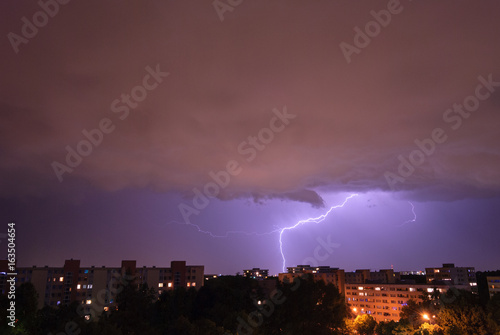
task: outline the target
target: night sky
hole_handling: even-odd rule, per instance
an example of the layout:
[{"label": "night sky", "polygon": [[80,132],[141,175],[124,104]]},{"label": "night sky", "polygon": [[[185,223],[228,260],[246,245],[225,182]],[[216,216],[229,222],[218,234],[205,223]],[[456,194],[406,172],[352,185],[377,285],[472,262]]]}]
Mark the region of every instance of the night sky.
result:
[{"label": "night sky", "polygon": [[280,231],[304,219],[320,216],[355,193],[341,208],[335,208],[321,223],[307,223],[282,232],[282,249],[288,267],[310,261],[323,244],[321,264],[349,270],[364,269],[420,270],[446,262],[488,271],[500,268],[500,35],[500,4],[496,1],[373,1],[150,1],[70,1],[65,4],[47,0],[49,16],[36,1],[0,1],[1,60],[0,94],[0,233],[6,233],[8,221],[16,221],[17,255],[19,266],[61,266],[66,258],[80,259],[83,266],[119,266],[122,259],[136,259],[138,266],[169,266],[171,260],[185,260],[192,265],[204,265],[206,273],[233,274],[252,267],[268,268],[273,275],[281,271]]}]

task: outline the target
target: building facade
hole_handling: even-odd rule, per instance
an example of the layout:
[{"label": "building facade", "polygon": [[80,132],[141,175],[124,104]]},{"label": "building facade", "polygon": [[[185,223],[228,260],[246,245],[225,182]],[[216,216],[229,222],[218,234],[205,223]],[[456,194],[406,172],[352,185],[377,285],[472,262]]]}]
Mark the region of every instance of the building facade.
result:
[{"label": "building facade", "polygon": [[[414,280],[401,280],[401,274],[390,269],[375,271],[362,269],[350,272],[326,266],[318,267],[312,267],[308,265],[299,265],[295,267],[289,267],[287,273],[279,273],[280,282],[292,282],[295,277],[299,277],[305,273],[311,273],[315,280],[322,280],[326,283],[332,283],[337,286],[341,294],[344,294],[346,302],[354,315],[369,314],[378,322],[383,321],[399,321],[402,308],[412,299],[421,303],[423,295],[430,298],[436,293],[445,293],[451,286],[458,289],[473,290],[471,283],[476,283],[474,268],[459,268],[457,272],[450,271],[450,278],[459,278],[455,281],[432,280],[422,283],[418,283]],[[422,272],[418,272],[418,275],[424,277]],[[497,287],[500,289],[500,282]],[[468,274],[473,273],[473,277]]]},{"label": "building facade", "polygon": [[287,267],[288,273],[281,273],[277,276],[280,282],[293,282],[295,278],[299,278],[306,274],[311,274],[316,281],[322,280],[327,284],[332,284],[336,286],[341,294],[343,294],[345,283],[345,275],[344,270],[327,266],[312,267],[309,265],[299,265],[296,267]]},{"label": "building facade", "polygon": [[[427,295],[430,299],[436,291],[440,293],[444,293],[451,287],[446,285],[410,284],[346,284],[345,291],[345,299],[352,311],[355,315],[366,314],[371,315],[377,322],[384,321],[399,321],[401,309],[405,306],[411,298],[417,302],[422,302],[422,295]],[[471,288],[468,286],[458,287],[456,288],[463,289]]]},{"label": "building facade", "polygon": [[255,279],[267,279],[269,275],[268,274],[269,270],[268,269],[252,268],[254,269],[243,270],[243,274],[245,277],[249,277]]},{"label": "building facade", "polygon": [[457,267],[452,263],[445,263],[442,267],[434,268],[426,268],[426,279],[428,284],[435,282],[447,282],[452,285],[465,286],[470,286],[474,292],[477,290],[477,283],[475,271],[475,267]]},{"label": "building facade", "polygon": [[[147,284],[149,288],[154,288],[157,296],[161,295],[163,291],[183,287],[188,288],[193,287],[197,289],[204,285],[204,266],[188,266],[185,261],[172,261],[170,267],[148,267],[136,268],[136,261],[130,260],[123,260],[121,267],[80,267],[80,260],[66,260],[63,267],[18,267],[16,287],[26,282],[32,282],[39,296],[37,307],[41,308],[45,305],[55,307],[62,304],[68,304],[76,301],[81,304],[85,315],[97,314],[115,307],[116,296],[120,291],[122,285],[131,282],[137,285]],[[0,289],[4,295],[7,288],[5,281],[0,274]]]},{"label": "building facade", "polygon": [[500,295],[500,276],[488,276],[487,279],[488,287],[488,291],[491,299],[492,296],[493,297],[494,294],[499,293]]},{"label": "building facade", "polygon": [[392,269],[386,269],[378,271],[372,271],[365,269],[361,269],[353,272],[345,272],[345,279],[346,283],[354,284],[377,283],[395,283],[400,280],[400,275]]}]

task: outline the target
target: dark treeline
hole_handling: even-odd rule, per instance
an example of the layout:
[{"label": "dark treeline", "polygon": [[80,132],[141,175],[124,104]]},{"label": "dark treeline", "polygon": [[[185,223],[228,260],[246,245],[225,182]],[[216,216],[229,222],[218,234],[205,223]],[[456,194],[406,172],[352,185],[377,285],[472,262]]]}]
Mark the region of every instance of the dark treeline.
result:
[{"label": "dark treeline", "polygon": [[47,306],[37,311],[37,294],[32,284],[26,283],[19,287],[16,294],[16,328],[7,326],[7,314],[8,300],[4,296],[0,298],[2,324],[0,334],[84,335],[89,334],[122,335],[140,334],[219,335],[311,334],[420,335],[500,335],[500,294],[481,306],[478,296],[466,291],[451,289],[446,294],[434,296],[432,300],[426,299],[419,303],[411,301],[403,309],[400,322],[377,322],[369,315],[364,314],[356,317],[351,312],[343,297],[335,286],[313,281],[311,277],[306,276],[291,283],[277,283],[277,289],[266,295],[256,280],[240,276],[223,276],[206,282],[199,290],[182,288],[166,291],[156,300],[154,289],[146,285],[124,284],[116,298],[117,309],[94,316],[88,322],[78,312],[80,304],[76,303],[56,308]]},{"label": "dark treeline", "polygon": [[182,288],[166,291],[156,300],[153,288],[131,284],[123,286],[116,298],[117,310],[113,310],[87,321],[77,312],[80,304],[76,302],[69,305],[56,308],[47,306],[37,311],[37,297],[33,285],[29,283],[23,284],[18,288],[16,295],[16,316],[18,320],[14,329],[7,326],[6,311],[8,301],[5,297],[1,298],[1,315],[2,323],[1,334],[67,335],[104,334],[108,335],[135,334],[177,334],[181,335],[200,334],[208,335],[213,334],[227,335],[236,334],[332,334],[331,330],[339,331],[345,324],[344,319],[348,316],[347,307],[343,297],[335,286],[313,281],[312,278],[305,278],[289,284],[278,284],[276,289],[267,298],[256,280],[240,276],[223,276],[208,281],[199,290]]}]

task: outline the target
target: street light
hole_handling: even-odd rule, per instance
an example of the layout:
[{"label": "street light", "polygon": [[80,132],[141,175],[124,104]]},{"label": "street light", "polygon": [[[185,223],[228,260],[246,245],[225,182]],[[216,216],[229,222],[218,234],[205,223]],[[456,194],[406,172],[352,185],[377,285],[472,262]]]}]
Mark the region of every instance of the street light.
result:
[{"label": "street light", "polygon": [[436,315],[432,315],[432,319],[429,314],[425,313],[423,315],[422,313],[422,318],[427,321],[431,321],[429,322],[432,323],[432,320],[436,318]]}]

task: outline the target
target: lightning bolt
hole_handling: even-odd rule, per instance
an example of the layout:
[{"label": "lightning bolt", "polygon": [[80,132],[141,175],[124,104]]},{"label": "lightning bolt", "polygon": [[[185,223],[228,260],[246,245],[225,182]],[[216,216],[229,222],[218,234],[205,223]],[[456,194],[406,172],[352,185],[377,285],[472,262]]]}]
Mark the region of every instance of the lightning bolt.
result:
[{"label": "lightning bolt", "polygon": [[358,196],[358,194],[352,194],[346,198],[342,204],[330,207],[330,208],[326,213],[314,218],[310,218],[298,221],[295,225],[288,227],[283,228],[280,230],[279,239],[280,250],[283,262],[283,266],[282,269],[284,273],[286,266],[286,261],[285,256],[283,250],[283,243],[282,239],[283,233],[287,230],[291,230],[296,228],[304,224],[311,223],[319,223],[325,220],[326,218],[334,209],[341,208],[352,198]]},{"label": "lightning bolt", "polygon": [[198,225],[191,223],[175,221],[170,221],[167,225],[172,223],[182,225],[186,225],[194,227],[198,230],[198,232],[209,235],[210,237],[217,238],[226,238],[230,235],[241,234],[241,235],[250,236],[258,236],[269,235],[277,232],[281,230],[282,229],[277,228],[274,230],[268,232],[260,233],[256,232],[238,231],[226,231],[226,233],[222,235],[218,235],[213,233],[209,231],[204,230]]},{"label": "lightning bolt", "polygon": [[[261,236],[268,235],[279,232],[279,246],[283,264],[282,269],[284,273],[286,266],[286,259],[283,250],[283,234],[285,231],[294,229],[302,225],[310,223],[320,223],[325,220],[330,213],[334,210],[338,208],[342,208],[349,200],[359,195],[360,194],[352,194],[345,198],[345,200],[341,204],[330,207],[325,213],[319,216],[305,219],[299,221],[292,226],[280,228],[278,227],[270,231],[262,233],[257,232],[237,231],[228,231],[222,235],[218,235],[206,230],[203,230],[199,225],[187,222],[172,221],[167,224],[175,223],[174,224],[186,225],[194,227],[200,233],[206,234],[213,238],[226,238],[230,235],[234,235],[239,234],[247,236]],[[404,223],[413,222],[416,220],[416,215],[414,211],[414,205],[410,202],[414,216],[414,219]]]},{"label": "lightning bolt", "polygon": [[413,215],[413,219],[408,220],[399,225],[400,227],[409,223],[415,222],[417,218],[415,211],[415,208],[412,202],[408,201],[408,202],[411,206],[411,210]]}]

